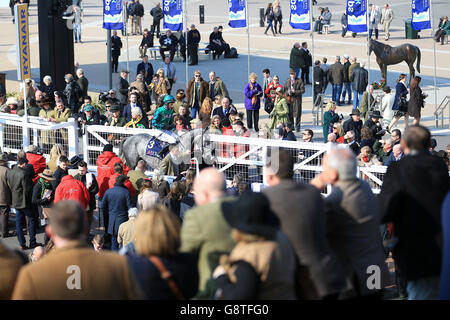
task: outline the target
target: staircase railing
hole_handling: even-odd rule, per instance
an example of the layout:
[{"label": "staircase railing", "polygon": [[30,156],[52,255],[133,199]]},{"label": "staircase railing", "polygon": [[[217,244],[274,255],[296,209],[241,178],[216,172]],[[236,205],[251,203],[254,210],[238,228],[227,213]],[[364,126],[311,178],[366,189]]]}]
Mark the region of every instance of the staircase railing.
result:
[{"label": "staircase railing", "polygon": [[441,127],[444,127],[444,114],[447,108],[448,108],[449,112],[449,130],[450,128],[450,96],[446,96],[441,102],[436,110],[434,114],[435,114],[436,128],[440,127],[439,126],[439,118],[441,118]]}]

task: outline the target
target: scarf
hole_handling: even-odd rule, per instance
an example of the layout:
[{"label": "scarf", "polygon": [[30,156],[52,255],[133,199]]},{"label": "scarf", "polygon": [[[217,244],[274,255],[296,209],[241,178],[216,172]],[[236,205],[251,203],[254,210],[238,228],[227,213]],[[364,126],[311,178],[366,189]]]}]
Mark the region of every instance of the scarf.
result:
[{"label": "scarf", "polygon": [[127,123],[128,124],[125,126],[130,127],[133,126],[131,127],[136,128],[136,124],[137,124],[141,121],[142,117],[142,116],[140,117],[136,120],[131,119],[131,121]]},{"label": "scarf", "polygon": [[41,185],[41,199],[43,198],[45,190],[47,189],[48,190],[52,190],[52,184],[49,182],[44,182],[46,181],[42,178],[39,178],[38,181]]},{"label": "scarf", "polygon": [[369,157],[367,156],[363,156],[362,159],[365,163],[369,162]]}]

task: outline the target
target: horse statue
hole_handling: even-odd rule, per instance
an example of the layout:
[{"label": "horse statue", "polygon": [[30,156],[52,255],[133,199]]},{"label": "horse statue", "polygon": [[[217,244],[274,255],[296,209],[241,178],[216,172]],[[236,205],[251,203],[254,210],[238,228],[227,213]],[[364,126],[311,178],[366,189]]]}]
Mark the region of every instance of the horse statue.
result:
[{"label": "horse statue", "polygon": [[119,147],[119,155],[127,166],[134,169],[140,159],[146,161],[147,165],[153,169],[159,168],[161,162],[169,152],[169,146],[174,145],[178,146],[179,152],[183,163],[190,164],[192,158],[195,158],[201,167],[215,164],[214,148],[209,139],[208,129],[194,129],[179,136],[173,132],[157,130],[147,130],[150,132],[129,136],[121,141]]},{"label": "horse statue", "polygon": [[387,80],[387,66],[401,63],[403,60],[407,63],[410,71],[409,73],[410,75],[409,82],[410,84],[415,75],[414,63],[417,58],[417,70],[420,74],[420,68],[421,52],[419,48],[411,44],[404,44],[400,46],[394,47],[387,45],[375,40],[370,39],[369,52],[369,56],[372,52],[375,52],[377,62],[379,66],[383,80]]}]

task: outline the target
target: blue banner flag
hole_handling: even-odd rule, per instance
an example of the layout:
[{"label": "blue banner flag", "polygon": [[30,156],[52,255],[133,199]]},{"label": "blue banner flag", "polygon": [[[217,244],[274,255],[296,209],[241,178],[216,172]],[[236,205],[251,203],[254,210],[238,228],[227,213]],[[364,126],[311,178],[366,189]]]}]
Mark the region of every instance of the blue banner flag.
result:
[{"label": "blue banner flag", "polygon": [[163,0],[163,12],[164,16],[163,21],[163,29],[169,29],[173,31],[183,31],[183,4],[182,0]]},{"label": "blue banner flag", "polygon": [[231,28],[243,28],[247,27],[246,10],[246,0],[228,0],[229,8],[229,23],[228,23]]},{"label": "blue banner flag", "polygon": [[310,0],[290,0],[290,10],[291,8],[290,16],[290,20],[289,22],[292,28],[297,29],[310,30],[310,23],[311,25],[310,16],[310,6],[309,4]]},{"label": "blue banner flag", "polygon": [[348,21],[348,25],[347,29],[352,32],[358,33],[363,32],[367,32],[367,5],[366,0],[347,0],[347,5],[346,9]]},{"label": "blue banner flag", "polygon": [[122,0],[103,0],[103,28],[111,30],[122,30],[124,26],[123,23],[123,15],[122,11],[123,9],[123,5]]},{"label": "blue banner flag", "polygon": [[415,30],[431,29],[430,6],[430,0],[412,0],[412,28]]}]

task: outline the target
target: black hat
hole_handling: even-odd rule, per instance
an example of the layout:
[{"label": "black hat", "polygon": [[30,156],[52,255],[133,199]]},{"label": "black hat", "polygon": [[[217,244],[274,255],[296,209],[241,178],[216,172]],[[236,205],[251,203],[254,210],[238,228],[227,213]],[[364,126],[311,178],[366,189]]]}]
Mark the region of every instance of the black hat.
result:
[{"label": "black hat", "polygon": [[119,111],[121,111],[121,107],[117,104],[114,104],[110,109],[111,112],[113,113]]},{"label": "black hat", "polygon": [[221,206],[224,217],[231,227],[245,233],[259,235],[269,239],[274,239],[279,228],[279,221],[275,214],[271,211],[269,201],[266,196],[261,193],[247,192],[236,200],[223,202]]},{"label": "black hat", "polygon": [[372,111],[369,115],[369,117],[374,118],[383,118],[383,117],[380,112],[379,110],[376,110]]},{"label": "black hat", "polygon": [[351,111],[350,116],[355,115],[356,115],[360,116],[360,112],[359,109],[352,109],[352,113]]},{"label": "black hat", "polygon": [[111,144],[106,144],[103,149],[103,152],[108,151],[112,152],[113,150],[113,145]]},{"label": "black hat", "polygon": [[79,162],[83,161],[83,159],[79,157],[81,156],[76,155],[70,159],[70,163],[71,165],[70,169],[76,169]]}]

